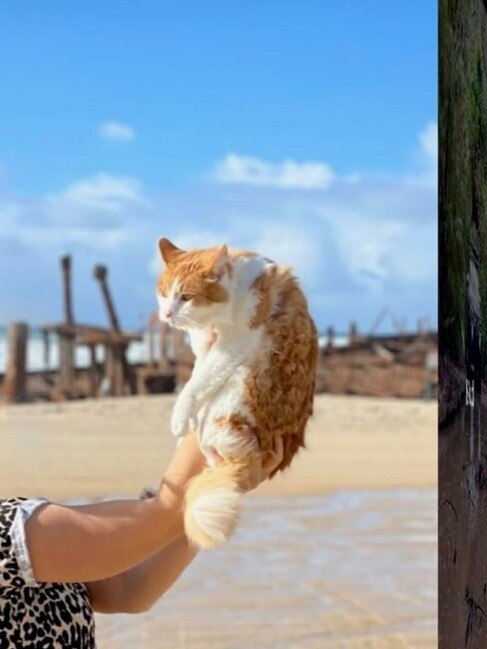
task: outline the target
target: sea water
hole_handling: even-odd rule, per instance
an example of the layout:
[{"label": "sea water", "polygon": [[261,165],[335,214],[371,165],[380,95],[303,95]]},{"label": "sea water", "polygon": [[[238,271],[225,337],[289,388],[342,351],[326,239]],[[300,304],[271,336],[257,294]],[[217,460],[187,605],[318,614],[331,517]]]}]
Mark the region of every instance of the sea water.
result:
[{"label": "sea water", "polygon": [[[49,353],[46,365],[44,358],[44,348],[43,335],[41,329],[31,328],[29,331],[29,336],[27,348],[27,370],[31,372],[47,370],[56,370],[59,366],[59,352],[58,337],[54,334],[50,334],[49,339]],[[141,363],[148,362],[149,358],[149,337],[148,333],[144,333],[142,342],[132,342],[128,349],[128,358],[130,363]],[[75,353],[75,364],[77,368],[84,368],[89,366],[90,362],[90,355],[88,347],[77,347]],[[0,373],[4,372],[7,360],[7,352],[6,327],[0,327]],[[98,345],[96,348],[96,357],[99,362],[102,362],[104,357],[102,346]],[[158,345],[154,345],[155,352],[158,352]]]},{"label": "sea water", "polygon": [[[55,334],[50,334],[49,354],[46,365],[44,358],[44,347],[42,331],[37,328],[30,328],[27,350],[27,369],[31,372],[57,369],[59,365],[59,350],[58,339]],[[159,346],[156,334],[149,334],[147,331],[142,333],[143,341],[131,343],[128,348],[128,361],[133,364],[149,362],[150,346],[149,336],[153,335],[153,348],[157,358],[159,351]],[[89,348],[85,347],[76,347],[75,362],[77,368],[84,368],[89,366],[90,362]],[[0,373],[4,372],[7,360],[6,329],[0,325]],[[349,342],[347,336],[337,336],[334,341],[335,346],[339,347],[344,346]],[[95,348],[97,361],[102,362],[104,358],[103,349],[100,345]],[[321,346],[325,346],[327,339],[323,335],[319,340]],[[172,351],[169,344],[168,357],[172,359]]]}]

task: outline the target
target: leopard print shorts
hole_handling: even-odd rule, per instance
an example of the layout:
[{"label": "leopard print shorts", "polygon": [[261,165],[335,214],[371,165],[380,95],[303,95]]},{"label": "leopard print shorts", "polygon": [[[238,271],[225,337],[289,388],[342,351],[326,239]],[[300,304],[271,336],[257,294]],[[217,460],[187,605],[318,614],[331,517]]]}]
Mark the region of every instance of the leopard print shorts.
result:
[{"label": "leopard print shorts", "polygon": [[15,498],[0,500],[0,649],[95,649],[94,626],[94,617],[85,584],[73,583],[68,584],[37,582],[31,568],[25,537],[24,524],[29,515],[38,507],[46,503],[44,499]]}]

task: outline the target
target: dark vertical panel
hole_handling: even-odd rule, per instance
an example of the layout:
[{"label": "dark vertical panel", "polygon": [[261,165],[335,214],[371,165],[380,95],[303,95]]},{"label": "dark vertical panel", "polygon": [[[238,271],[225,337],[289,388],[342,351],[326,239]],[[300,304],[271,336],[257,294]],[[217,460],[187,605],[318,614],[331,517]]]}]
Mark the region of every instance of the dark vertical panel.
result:
[{"label": "dark vertical panel", "polygon": [[487,645],[487,466],[486,391],[487,256],[487,12],[482,0],[440,0],[439,175],[439,322],[440,382],[439,415],[439,641],[440,649],[485,649]]}]

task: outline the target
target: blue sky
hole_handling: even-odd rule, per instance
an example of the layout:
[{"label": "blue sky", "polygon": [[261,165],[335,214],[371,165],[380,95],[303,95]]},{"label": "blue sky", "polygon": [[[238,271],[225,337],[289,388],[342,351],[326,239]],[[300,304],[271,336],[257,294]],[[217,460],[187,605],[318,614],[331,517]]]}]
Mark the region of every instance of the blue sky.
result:
[{"label": "blue sky", "polygon": [[412,327],[421,315],[436,325],[436,3],[422,0],[407,3],[364,0],[208,2],[26,2],[19,0],[0,7],[0,65],[3,84],[0,129],[0,304],[0,323],[19,318],[39,323],[61,317],[57,255],[71,251],[75,267],[75,315],[80,321],[102,323],[105,316],[90,272],[95,262],[108,262],[118,310],[125,326],[139,325],[154,307],[155,239],[162,233],[189,247],[222,242],[253,247],[276,260],[293,264],[310,299],[311,308],[321,330],[330,323],[343,330],[352,318],[366,331],[382,308],[388,308]]}]

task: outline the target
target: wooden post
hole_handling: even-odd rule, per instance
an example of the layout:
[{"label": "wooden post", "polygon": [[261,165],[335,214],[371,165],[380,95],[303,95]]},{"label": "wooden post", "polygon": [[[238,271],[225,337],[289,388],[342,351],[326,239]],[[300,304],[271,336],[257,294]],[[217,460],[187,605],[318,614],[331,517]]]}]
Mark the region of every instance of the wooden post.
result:
[{"label": "wooden post", "polygon": [[7,363],[3,387],[3,397],[7,403],[18,403],[26,401],[27,397],[26,382],[26,367],[27,353],[28,331],[28,324],[21,322],[17,322],[9,325],[7,329]]}]

